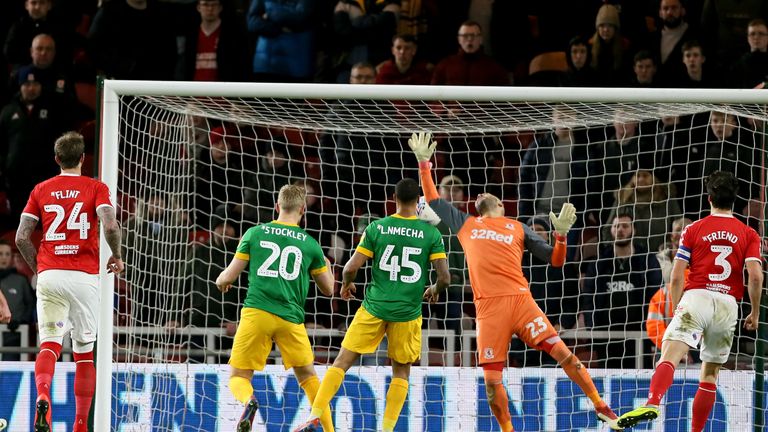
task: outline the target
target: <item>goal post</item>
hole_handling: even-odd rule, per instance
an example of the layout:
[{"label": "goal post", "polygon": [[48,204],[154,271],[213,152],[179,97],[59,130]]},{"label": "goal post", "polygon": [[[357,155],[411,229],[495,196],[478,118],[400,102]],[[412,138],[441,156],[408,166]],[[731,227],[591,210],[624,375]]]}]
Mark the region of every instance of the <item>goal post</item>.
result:
[{"label": "goal post", "polygon": [[[99,172],[118,205],[118,216],[124,228],[127,273],[116,280],[104,272],[109,249],[103,237],[96,396],[95,431],[149,422],[155,431],[232,429],[238,408],[226,389],[226,351],[231,339],[231,315],[241,303],[209,290],[221,259],[231,253],[229,227],[237,238],[249,226],[270,219],[278,186],[297,180],[309,188],[308,227],[339,271],[367,222],[394,211],[390,190],[402,176],[416,177],[415,162],[405,142],[412,132],[430,131],[438,141],[435,181],[450,193],[460,187],[464,198],[454,204],[471,213],[473,197],[486,190],[499,194],[509,215],[534,226],[537,217],[572,197],[561,194],[566,183],[579,202],[580,221],[569,241],[569,267],[556,275],[532,260],[523,262],[537,299],[568,343],[595,374],[615,411],[643,395],[655,352],[644,330],[650,295],[663,285],[646,286],[640,303],[617,306],[643,317],[619,326],[607,294],[636,289],[634,280],[599,294],[601,252],[612,234],[611,221],[623,207],[632,210],[636,233],[650,257],[668,240],[671,220],[700,213],[703,174],[714,167],[737,171],[744,190],[737,212],[765,235],[766,136],[768,93],[760,90],[405,86],[325,84],[170,82],[105,80],[101,116]],[[411,414],[400,418],[414,431],[437,431],[449,419],[468,431],[491,431],[492,415],[481,399],[482,374],[477,372],[472,299],[461,250],[446,231],[453,280],[451,290],[436,309],[425,308],[423,367],[416,368],[410,396]],[[566,430],[596,427],[577,407],[560,402],[571,394],[550,364],[513,343],[510,364],[527,368],[526,377],[504,372],[517,407],[513,419],[518,430]],[[712,421],[758,429],[764,422],[763,349],[765,333],[739,334],[732,351],[733,374],[728,374]],[[386,348],[358,371],[345,397],[371,399],[360,403],[338,403],[339,421],[357,430],[371,430],[366,415],[381,416],[380,399],[387,389]],[[332,361],[353,310],[338,298],[330,301],[310,289],[308,300],[311,340],[320,364]],[[257,381],[263,388],[282,391],[281,396],[262,401],[256,430],[293,426],[308,409],[300,390],[278,366],[267,366],[272,378]],[[686,385],[662,420],[670,430],[686,423],[689,389]],[[663,200],[654,195],[649,206],[639,201],[637,173],[650,170],[655,187],[664,183]],[[567,156],[548,149],[545,158],[534,150],[555,148],[563,128],[575,151]],[[630,128],[613,124],[635,124],[632,154],[623,144]],[[681,368],[676,383],[697,381],[698,374]],[[531,416],[533,407],[563,414],[549,418]],[[638,377],[629,383],[618,368],[638,370]],[[632,269],[645,275],[643,281],[654,280],[656,269]],[[740,138],[716,138],[728,127]],[[744,391],[754,392],[748,402],[736,395]],[[723,113],[725,120],[712,120],[710,112]],[[216,413],[205,413],[207,406],[220,406]],[[269,363],[281,364],[274,352]],[[553,295],[550,282],[561,288]]]}]

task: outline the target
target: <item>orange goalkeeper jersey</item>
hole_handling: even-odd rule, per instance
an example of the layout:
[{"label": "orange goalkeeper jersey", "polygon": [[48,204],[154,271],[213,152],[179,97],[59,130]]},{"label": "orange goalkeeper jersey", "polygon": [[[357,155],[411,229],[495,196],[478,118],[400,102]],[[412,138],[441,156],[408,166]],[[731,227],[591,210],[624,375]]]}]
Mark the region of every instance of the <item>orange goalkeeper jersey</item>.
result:
[{"label": "orange goalkeeper jersey", "polygon": [[425,196],[430,206],[446,225],[457,235],[465,254],[472,288],[475,299],[514,295],[530,294],[528,282],[522,272],[522,260],[524,249],[528,250],[536,257],[557,267],[563,266],[565,256],[565,243],[557,242],[554,248],[548,244],[528,226],[513,219],[502,217],[489,218],[472,216],[457,209],[447,201],[440,199],[428,168],[420,168],[420,175]]},{"label": "orange goalkeeper jersey", "polygon": [[525,245],[525,226],[519,222],[505,217],[488,218],[471,216],[464,221],[457,234],[465,254],[469,271],[470,282],[473,288],[474,298],[479,299],[490,297],[525,294],[529,292],[528,282],[522,271],[522,258]]}]

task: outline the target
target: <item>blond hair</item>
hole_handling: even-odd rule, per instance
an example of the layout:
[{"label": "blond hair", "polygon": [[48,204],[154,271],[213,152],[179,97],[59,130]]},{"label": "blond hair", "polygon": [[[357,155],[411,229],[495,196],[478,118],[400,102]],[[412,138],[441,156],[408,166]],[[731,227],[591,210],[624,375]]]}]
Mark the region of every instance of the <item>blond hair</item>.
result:
[{"label": "blond hair", "polygon": [[278,203],[281,212],[295,212],[301,209],[306,204],[306,188],[300,185],[288,184],[281,187],[278,197]]},{"label": "blond hair", "polygon": [[493,195],[490,194],[480,201],[477,206],[477,212],[482,216],[483,216],[492,210],[498,207],[501,200]]},{"label": "blond hair", "polygon": [[65,133],[55,141],[54,148],[55,155],[59,160],[59,166],[64,169],[69,169],[77,167],[83,154],[84,154],[85,146],[84,140],[82,135],[73,131]]}]

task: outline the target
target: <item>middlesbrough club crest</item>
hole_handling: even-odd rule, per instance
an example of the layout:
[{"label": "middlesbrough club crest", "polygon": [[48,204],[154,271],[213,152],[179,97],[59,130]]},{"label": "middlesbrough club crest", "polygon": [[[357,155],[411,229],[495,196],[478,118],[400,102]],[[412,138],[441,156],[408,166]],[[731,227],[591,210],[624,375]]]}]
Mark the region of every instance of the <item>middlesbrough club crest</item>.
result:
[{"label": "middlesbrough club crest", "polygon": [[486,359],[493,359],[494,357],[494,352],[492,347],[486,347],[483,351],[485,360]]}]

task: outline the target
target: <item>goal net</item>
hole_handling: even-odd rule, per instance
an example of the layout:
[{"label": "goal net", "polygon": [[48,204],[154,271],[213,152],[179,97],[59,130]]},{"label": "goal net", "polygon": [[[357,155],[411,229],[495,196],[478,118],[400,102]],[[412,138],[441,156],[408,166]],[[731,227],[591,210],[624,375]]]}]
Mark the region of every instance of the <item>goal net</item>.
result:
[{"label": "goal net", "polygon": [[[471,214],[477,194],[489,191],[503,200],[506,215],[529,225],[547,241],[552,242],[548,213],[571,201],[578,210],[578,221],[568,237],[567,264],[559,270],[525,253],[522,264],[533,295],[567,344],[590,370],[599,389],[616,412],[625,412],[647,395],[651,373],[659,352],[656,346],[672,314],[665,307],[664,291],[682,226],[709,213],[703,179],[714,170],[732,171],[740,181],[735,214],[764,235],[766,97],[755,91],[620,90],[515,88],[475,88],[166,83],[106,81],[101,174],[113,190],[125,236],[126,273],[114,280],[114,294],[103,305],[100,353],[111,352],[112,366],[101,360],[97,430],[232,431],[242,409],[227,390],[229,350],[247,288],[247,274],[225,295],[212,283],[232,258],[239,238],[248,227],[277,218],[274,207],[279,187],[293,183],[307,187],[308,196],[303,228],[320,242],[338,279],[368,222],[395,212],[393,186],[404,177],[418,178],[417,164],[406,143],[412,131],[431,131],[438,142],[433,171],[441,196]],[[440,224],[452,275],[451,286],[436,305],[424,305],[422,358],[413,368],[409,397],[396,431],[498,430],[487,403],[476,351],[475,311],[464,256],[455,234]],[[545,356],[514,339],[511,344],[505,376],[516,430],[596,430],[600,427],[583,393]],[[709,430],[748,430],[764,418],[760,379],[762,338],[738,326]],[[386,343],[351,370],[332,405],[338,430],[373,431],[380,425],[390,374]],[[264,370],[252,380],[260,406],[254,431],[290,431],[308,414],[309,404],[275,347]],[[343,335],[361,301],[325,297],[312,285],[306,304],[306,322],[320,376],[338,353]],[[688,430],[692,399],[698,384],[698,354],[692,353],[678,371],[656,430]],[[747,298],[740,305],[742,318],[750,309]],[[361,271],[358,287],[364,287],[369,275]]]}]

